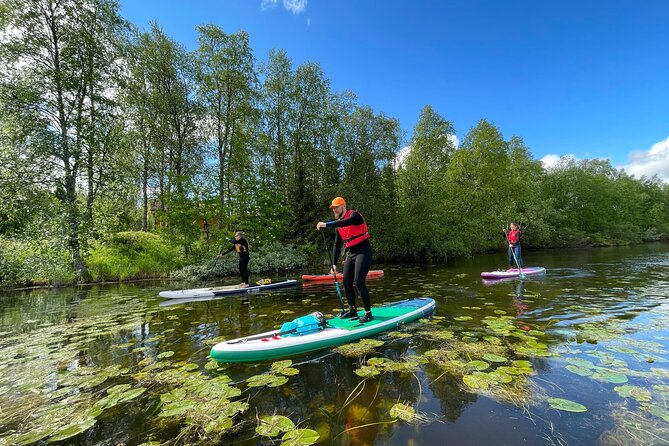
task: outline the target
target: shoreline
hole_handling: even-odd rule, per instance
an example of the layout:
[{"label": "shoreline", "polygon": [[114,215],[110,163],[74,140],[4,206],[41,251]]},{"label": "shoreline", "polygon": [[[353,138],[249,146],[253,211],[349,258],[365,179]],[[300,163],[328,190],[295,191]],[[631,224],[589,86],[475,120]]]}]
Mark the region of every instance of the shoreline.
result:
[{"label": "shoreline", "polygon": [[[113,280],[97,281],[74,283],[51,285],[40,285],[9,287],[0,287],[0,291],[8,291],[12,292],[45,289],[79,288],[99,285],[130,284],[135,283],[157,281],[173,282],[186,281],[183,279],[174,278],[169,276],[139,278],[123,280]],[[407,257],[393,261],[378,261],[373,263],[379,265],[401,265],[407,263],[411,263],[411,266],[430,265],[441,265],[446,264],[453,260],[462,259],[505,252],[504,249],[475,253],[467,255],[452,255],[438,261],[432,260],[425,262],[416,261],[408,262]],[[657,241],[649,241],[640,243],[613,245],[581,246],[572,246],[548,248],[524,248],[524,252],[543,251],[570,250],[569,251],[628,247],[657,244],[667,244],[669,241],[663,240]],[[296,271],[296,269],[288,269],[277,271],[264,271],[275,273],[286,273]],[[220,279],[238,276],[237,272],[216,277]],[[263,270],[256,273],[262,274]]]}]

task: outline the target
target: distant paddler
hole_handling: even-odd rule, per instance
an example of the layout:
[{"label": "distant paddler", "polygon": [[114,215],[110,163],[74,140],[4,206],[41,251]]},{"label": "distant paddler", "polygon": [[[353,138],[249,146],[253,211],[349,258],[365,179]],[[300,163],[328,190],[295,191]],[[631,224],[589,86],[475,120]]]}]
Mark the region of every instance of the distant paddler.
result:
[{"label": "distant paddler", "polygon": [[235,238],[225,238],[228,242],[233,243],[231,247],[223,252],[221,252],[223,248],[219,251],[218,257],[221,257],[233,251],[237,252],[239,256],[239,270],[242,282],[239,286],[241,288],[245,288],[249,287],[249,278],[248,265],[250,257],[249,250],[249,246],[245,236],[244,232],[239,231],[235,233]]}]

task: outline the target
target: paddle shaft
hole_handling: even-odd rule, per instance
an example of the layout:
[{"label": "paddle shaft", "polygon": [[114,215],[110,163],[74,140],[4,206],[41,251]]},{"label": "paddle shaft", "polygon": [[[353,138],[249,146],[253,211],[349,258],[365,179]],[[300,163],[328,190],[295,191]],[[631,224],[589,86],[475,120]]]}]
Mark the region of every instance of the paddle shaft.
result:
[{"label": "paddle shaft", "polygon": [[325,248],[328,254],[328,258],[330,263],[331,269],[333,276],[336,289],[342,308],[342,312],[346,311],[344,310],[344,304],[338,280],[337,281],[336,273],[334,269],[334,265],[332,255],[330,251],[323,231],[321,231]]},{"label": "paddle shaft", "polygon": [[206,281],[208,280],[216,265],[218,261],[219,257],[218,255],[217,255],[214,262],[207,275],[205,278],[205,282]]}]

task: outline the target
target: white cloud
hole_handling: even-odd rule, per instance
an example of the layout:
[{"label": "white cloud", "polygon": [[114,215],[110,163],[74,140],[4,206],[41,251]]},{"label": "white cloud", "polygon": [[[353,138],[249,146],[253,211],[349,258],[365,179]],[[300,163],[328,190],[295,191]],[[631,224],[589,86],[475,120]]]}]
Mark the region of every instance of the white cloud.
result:
[{"label": "white cloud", "polygon": [[[307,6],[308,0],[282,0],[283,7],[288,11],[296,15],[301,13],[305,11]],[[261,0],[261,10],[264,11],[268,9],[274,8],[278,6],[279,0]],[[308,21],[308,25],[311,23]]]},{"label": "white cloud", "polygon": [[404,163],[411,150],[411,146],[405,146],[398,152],[393,162],[393,169],[398,170],[399,168],[404,166]]},{"label": "white cloud", "polygon": [[[397,170],[402,167],[403,167],[406,160],[411,151],[411,146],[405,146],[398,152],[393,162],[393,169]],[[459,140],[456,134],[449,134],[448,138],[457,150],[459,147]]]},{"label": "white cloud", "polygon": [[261,10],[263,11],[271,8],[275,8],[278,4],[278,0],[262,0],[261,5]]},{"label": "white cloud", "polygon": [[306,9],[307,3],[308,0],[283,0],[283,4],[284,8],[294,14],[298,14],[302,12]]},{"label": "white cloud", "polygon": [[669,137],[664,140],[653,144],[649,150],[643,151],[631,151],[629,164],[623,166],[627,172],[637,177],[645,176],[650,177],[656,175],[664,181],[669,181]]},{"label": "white cloud", "polygon": [[571,154],[565,155],[547,154],[540,160],[543,165],[544,169],[549,170],[556,167],[563,159],[573,160],[577,161],[579,159],[575,155]]}]

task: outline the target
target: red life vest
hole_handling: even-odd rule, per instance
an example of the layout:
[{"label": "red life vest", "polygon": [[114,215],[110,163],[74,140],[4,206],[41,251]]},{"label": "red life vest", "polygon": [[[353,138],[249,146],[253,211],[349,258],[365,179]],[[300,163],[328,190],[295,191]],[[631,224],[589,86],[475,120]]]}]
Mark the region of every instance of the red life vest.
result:
[{"label": "red life vest", "polygon": [[510,244],[517,244],[519,240],[520,231],[518,230],[513,230],[508,233],[507,238]]},{"label": "red life vest", "polygon": [[[349,248],[369,238],[368,230],[367,225],[363,217],[363,224],[358,225],[354,225],[343,227],[337,228],[342,239],[345,243],[346,248]],[[341,219],[349,218],[353,210],[348,210]]]}]

